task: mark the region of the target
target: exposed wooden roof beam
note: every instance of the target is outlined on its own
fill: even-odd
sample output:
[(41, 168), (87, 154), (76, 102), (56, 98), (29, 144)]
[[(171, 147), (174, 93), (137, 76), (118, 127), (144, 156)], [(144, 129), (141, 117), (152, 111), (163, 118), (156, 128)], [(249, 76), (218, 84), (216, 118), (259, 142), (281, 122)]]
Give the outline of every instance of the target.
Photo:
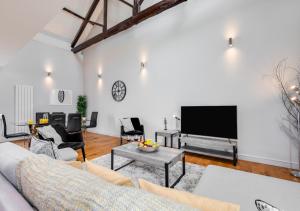
[(112, 27), (105, 32), (95, 36), (92, 38), (73, 48), (72, 50), (75, 54), (103, 40), (123, 31), (128, 29), (137, 24), (158, 14), (162, 13), (162, 12), (175, 6), (188, 0), (163, 0), (159, 2), (142, 11), (131, 17)]
[(138, 14), (139, 11), (140, 13), (140, 9), (139, 0), (134, 0), (133, 14), (134, 15)]
[(107, 31), (107, 27), (108, 13), (108, 0), (104, 0), (103, 11), (104, 11), (103, 14), (103, 22), (104, 26), (103, 28), (103, 32), (106, 32)]
[(139, 3), (137, 4), (142, 5), (142, 2), (143, 4), (144, 0), (139, 0)]
[(87, 14), (78, 31), (71, 44), (71, 47), (74, 48), (83, 32), (91, 17), (98, 4), (100, 0), (94, 0)]
[[(67, 8), (63, 8), (64, 11), (70, 14), (71, 14), (76, 17), (82, 20), (85, 20), (85, 18), (78, 14)], [(105, 25), (95, 22), (91, 21), (87, 22), (93, 25), (96, 25), (102, 27)]]
[(124, 0), (118, 0), (121, 2), (127, 5), (128, 6), (133, 8), (134, 6), (126, 1)]

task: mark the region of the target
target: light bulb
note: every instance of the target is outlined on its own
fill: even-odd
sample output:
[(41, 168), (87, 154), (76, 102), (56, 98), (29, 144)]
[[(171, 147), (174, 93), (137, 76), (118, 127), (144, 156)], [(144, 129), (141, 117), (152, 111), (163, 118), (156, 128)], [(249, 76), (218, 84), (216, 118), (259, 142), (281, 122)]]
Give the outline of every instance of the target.
[(293, 85), (289, 88), (292, 90), (297, 90), (298, 89), (296, 85)]

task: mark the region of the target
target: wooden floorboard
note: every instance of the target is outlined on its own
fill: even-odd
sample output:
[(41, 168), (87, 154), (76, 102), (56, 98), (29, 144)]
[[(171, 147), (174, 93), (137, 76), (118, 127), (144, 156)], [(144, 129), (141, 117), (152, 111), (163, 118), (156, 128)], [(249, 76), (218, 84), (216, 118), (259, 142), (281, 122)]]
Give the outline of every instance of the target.
[[(225, 167), (253, 173), (269, 176), (282, 179), (298, 182), (300, 182), (300, 179), (293, 177), (290, 173), (290, 169), (286, 168), (269, 165), (252, 162), (249, 161), (239, 160), (237, 166), (233, 166), (231, 161), (227, 161), (220, 159), (188, 153), (186, 156), (186, 161), (191, 163), (198, 164), (203, 166), (214, 165)], [(110, 136), (97, 134), (93, 133), (87, 133), (84, 136), (86, 147), (86, 156), (89, 161), (100, 156), (110, 153), (111, 149), (116, 146), (119, 146), (120, 142), (119, 138)], [(16, 141), (17, 145), (24, 146), (24, 141)], [(79, 158), (77, 159), (82, 160), (82, 155), (81, 150), (78, 150)]]

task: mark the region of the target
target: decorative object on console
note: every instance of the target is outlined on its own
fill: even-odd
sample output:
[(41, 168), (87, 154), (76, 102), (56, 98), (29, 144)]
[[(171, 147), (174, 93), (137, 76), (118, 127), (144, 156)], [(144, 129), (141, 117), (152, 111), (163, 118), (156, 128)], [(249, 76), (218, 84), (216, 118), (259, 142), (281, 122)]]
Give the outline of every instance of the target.
[(173, 117), (175, 120), (175, 125), (176, 123), (175, 129), (179, 131), (180, 131), (179, 127), (180, 129), (180, 120), (181, 120), (178, 116), (174, 114)]
[(167, 120), (165, 116), (164, 121), (164, 130), (167, 130)]
[[(297, 141), (299, 156), (299, 166), (298, 170), (290, 172), (292, 175), (300, 178), (300, 123), (299, 119), (300, 103), (300, 68), (294, 68), (287, 65), (287, 59), (280, 61), (274, 70), (273, 75), (278, 84), (281, 91), (281, 98), (284, 107), (286, 111), (286, 117), (280, 128), (284, 130), (291, 140)], [(286, 121), (289, 125), (285, 125)]]
[(77, 104), (77, 112), (81, 114), (82, 117), (86, 117), (87, 111), (87, 96), (81, 95), (79, 97), (78, 95)]
[(126, 95), (126, 86), (124, 82), (119, 80), (115, 82), (114, 83), (112, 87), (112, 96), (115, 101), (119, 102), (123, 101)]

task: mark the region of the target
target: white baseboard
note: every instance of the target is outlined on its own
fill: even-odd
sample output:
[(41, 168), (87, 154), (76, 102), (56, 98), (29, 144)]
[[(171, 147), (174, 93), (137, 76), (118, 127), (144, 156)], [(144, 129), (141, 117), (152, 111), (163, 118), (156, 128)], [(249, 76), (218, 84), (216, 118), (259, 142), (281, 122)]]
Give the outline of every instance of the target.
[(259, 156), (248, 155), (242, 154), (240, 154), (238, 155), (240, 160), (243, 160), (255, 162), (265, 164), (276, 166), (278, 166), (288, 168), (292, 168), (297, 169), (299, 168), (299, 164), (295, 162), (291, 162), (275, 159), (268, 158)]

